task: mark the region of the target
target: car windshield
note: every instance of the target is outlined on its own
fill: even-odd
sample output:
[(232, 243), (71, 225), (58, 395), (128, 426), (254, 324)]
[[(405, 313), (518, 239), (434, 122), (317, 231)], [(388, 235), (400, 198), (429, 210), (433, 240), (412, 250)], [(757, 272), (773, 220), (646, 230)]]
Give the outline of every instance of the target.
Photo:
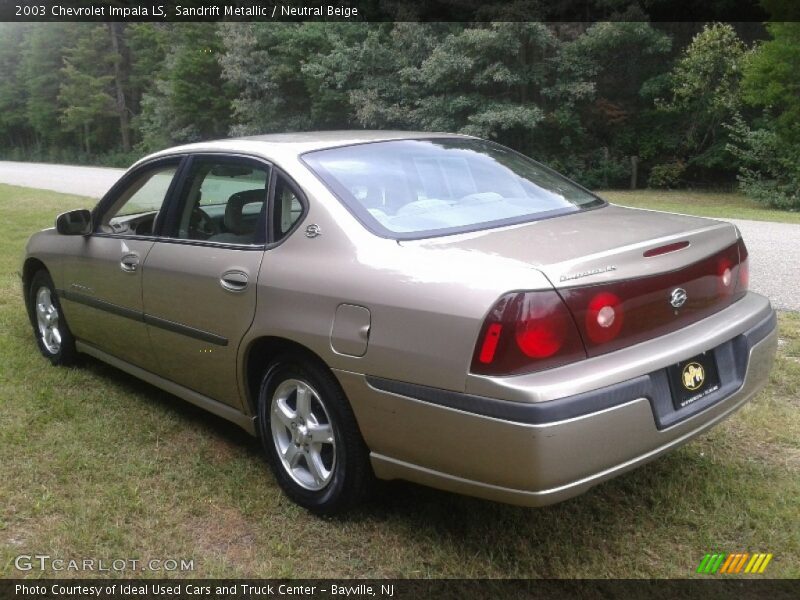
[(302, 159), (366, 226), (377, 234), (398, 239), (420, 238), (476, 230), (529, 221), (604, 205), (603, 200), (544, 166), (509, 149), (493, 143), (475, 139), (441, 138), (424, 140), (402, 140), (363, 144), (310, 152)]

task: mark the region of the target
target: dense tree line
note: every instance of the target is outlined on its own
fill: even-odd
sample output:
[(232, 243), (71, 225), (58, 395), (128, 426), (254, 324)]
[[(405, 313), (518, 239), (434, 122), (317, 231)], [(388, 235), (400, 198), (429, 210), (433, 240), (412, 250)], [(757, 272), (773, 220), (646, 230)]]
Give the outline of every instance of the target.
[(126, 164), (135, 157), (172, 144), (233, 135), (329, 128), (392, 128), (463, 132), (497, 140), (545, 161), (591, 187), (629, 187), (732, 186), (738, 180), (750, 195), (776, 206), (800, 208), (800, 23), (744, 24), (651, 23), (630, 21), (590, 23), (290, 23), (96, 24), (92, 23), (0, 24), (0, 156), (11, 158)]

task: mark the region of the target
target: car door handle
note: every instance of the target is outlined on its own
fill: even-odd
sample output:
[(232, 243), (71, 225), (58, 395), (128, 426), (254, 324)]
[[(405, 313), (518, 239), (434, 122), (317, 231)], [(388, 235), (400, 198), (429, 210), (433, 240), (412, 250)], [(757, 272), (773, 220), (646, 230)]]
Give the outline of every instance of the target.
[(123, 271), (132, 273), (137, 271), (139, 264), (139, 256), (135, 254), (130, 254), (123, 256), (120, 262), (120, 267)]
[(239, 292), (243, 291), (247, 288), (249, 281), (248, 275), (240, 271), (229, 271), (224, 273), (220, 279), (220, 284), (224, 290), (235, 292)]

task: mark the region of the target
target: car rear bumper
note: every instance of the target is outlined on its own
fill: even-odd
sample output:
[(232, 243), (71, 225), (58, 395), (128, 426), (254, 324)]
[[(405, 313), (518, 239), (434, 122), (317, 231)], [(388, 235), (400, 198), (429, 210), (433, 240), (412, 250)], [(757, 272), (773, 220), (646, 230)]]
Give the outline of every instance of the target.
[[(766, 299), (753, 293), (722, 312), (673, 334), (595, 359), (589, 371), (595, 374), (596, 388), (549, 400), (538, 400), (545, 388), (521, 385), (519, 379), (533, 381), (531, 376), (503, 378), (494, 397), (448, 391), (345, 372), (335, 372), (351, 402), (370, 452), (375, 475), (383, 479), (404, 479), (447, 490), (513, 504), (539, 506), (554, 503), (582, 493), (597, 484), (629, 470), (689, 441), (736, 411), (766, 384), (777, 346), (776, 315)], [(665, 366), (713, 349), (723, 383), (719, 390), (678, 411), (672, 407)], [(637, 352), (637, 370), (619, 369), (619, 353)], [(655, 342), (668, 346), (669, 352), (650, 352), (650, 360), (640, 354)], [(625, 379), (609, 382), (608, 370), (633, 375)], [(564, 389), (574, 390), (575, 379), (564, 379)], [(518, 400), (504, 399), (510, 389)], [(588, 379), (585, 375), (579, 385), (585, 387)], [(551, 385), (545, 394), (555, 395)]]

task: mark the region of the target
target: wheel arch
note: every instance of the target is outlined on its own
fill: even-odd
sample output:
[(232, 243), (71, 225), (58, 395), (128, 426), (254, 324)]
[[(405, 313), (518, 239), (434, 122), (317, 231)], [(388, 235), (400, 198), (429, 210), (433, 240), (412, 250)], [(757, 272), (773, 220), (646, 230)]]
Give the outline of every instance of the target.
[(33, 257), (28, 257), (23, 264), (22, 275), (22, 286), (25, 305), (30, 319), (33, 319), (33, 308), (30, 302), (30, 288), (33, 277), (38, 271), (43, 270), (49, 273), (49, 271), (45, 264), (40, 259)]
[(309, 348), (291, 339), (278, 336), (263, 336), (250, 341), (244, 355), (244, 377), (246, 402), (251, 415), (257, 415), (257, 402), (262, 379), (265, 371), (265, 367), (281, 354), (299, 354), (330, 371), (330, 367), (318, 354)]

